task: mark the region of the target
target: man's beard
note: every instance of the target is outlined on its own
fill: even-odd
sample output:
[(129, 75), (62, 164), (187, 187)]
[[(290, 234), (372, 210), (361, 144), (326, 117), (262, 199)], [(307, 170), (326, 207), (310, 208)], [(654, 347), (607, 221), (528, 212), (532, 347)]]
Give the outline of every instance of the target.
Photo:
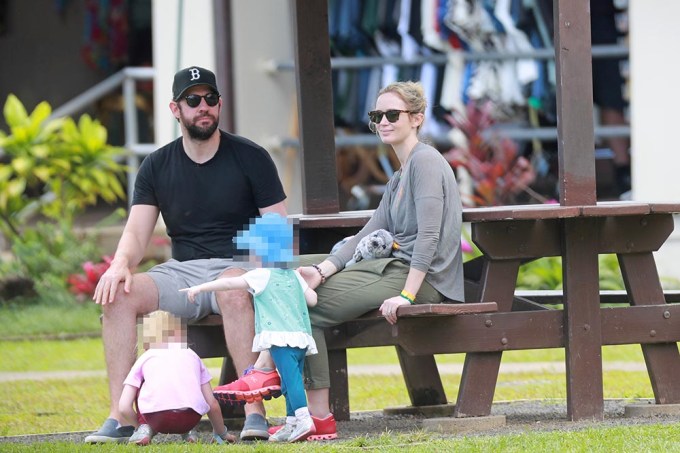
[(184, 117), (181, 105), (179, 108), (180, 112), (180, 120), (187, 130), (188, 134), (191, 139), (201, 141), (207, 140), (213, 135), (216, 130), (218, 126), (218, 121), (211, 116), (207, 115), (202, 116), (199, 120), (205, 118), (209, 118), (213, 120), (213, 121), (209, 126), (205, 127), (198, 126), (195, 124), (191, 124), (188, 119)]
[(207, 140), (213, 135), (216, 130), (218, 126), (217, 121), (213, 121), (209, 126), (203, 127), (199, 126), (195, 124), (184, 124), (191, 139), (202, 141)]

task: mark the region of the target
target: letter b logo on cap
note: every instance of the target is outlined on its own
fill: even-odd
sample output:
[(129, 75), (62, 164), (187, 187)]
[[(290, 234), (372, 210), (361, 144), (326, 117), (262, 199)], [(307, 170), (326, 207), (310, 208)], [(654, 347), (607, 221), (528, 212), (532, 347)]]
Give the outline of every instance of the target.
[(191, 77), (190, 79), (191, 81), (200, 79), (200, 71), (196, 68), (192, 68), (189, 70)]

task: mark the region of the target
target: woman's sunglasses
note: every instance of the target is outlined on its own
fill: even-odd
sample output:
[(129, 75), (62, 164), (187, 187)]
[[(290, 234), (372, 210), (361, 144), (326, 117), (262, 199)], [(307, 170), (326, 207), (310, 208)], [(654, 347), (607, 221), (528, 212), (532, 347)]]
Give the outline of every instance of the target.
[(184, 97), (188, 106), (192, 108), (198, 107), (203, 98), (208, 106), (213, 107), (218, 104), (219, 98), (220, 96), (214, 93), (209, 93), (203, 96), (195, 94), (191, 94)]
[(394, 109), (392, 110), (383, 111), (377, 110), (368, 112), (368, 114), (370, 121), (377, 124), (381, 122), (383, 115), (385, 116), (390, 123), (395, 123), (399, 118), (401, 113), (415, 113), (407, 110), (398, 110)]

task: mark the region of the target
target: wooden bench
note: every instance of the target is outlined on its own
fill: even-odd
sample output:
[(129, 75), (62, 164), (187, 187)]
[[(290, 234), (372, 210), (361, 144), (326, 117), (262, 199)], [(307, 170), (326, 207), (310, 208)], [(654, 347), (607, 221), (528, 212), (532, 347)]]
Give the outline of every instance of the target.
[[(464, 209), (463, 220), (472, 224), (472, 239), (483, 251), (483, 256), (465, 263), (465, 303), (417, 306), (413, 310), (430, 310), (427, 314), (404, 312), (395, 326), (391, 326), (374, 312), (326, 331), (331, 377), (331, 404), (336, 417), (341, 420), (349, 418), (346, 352), (348, 348), (395, 345), (411, 402), (415, 407), (448, 404), (434, 358), (434, 354), (467, 353), (453, 416), (460, 417), (489, 415), (503, 351), (527, 349), (566, 348), (568, 418), (572, 419), (601, 418), (603, 411), (601, 345), (638, 344), (642, 346), (657, 403), (680, 403), (680, 391), (673, 381), (680, 372), (680, 362), (676, 342), (680, 340), (680, 305), (668, 303), (680, 301), (680, 292), (663, 292), (651, 253), (660, 247), (673, 229), (672, 214), (680, 212), (680, 204), (602, 203), (594, 206), (538, 205)], [(326, 253), (334, 242), (357, 231), (371, 215), (371, 210), (336, 214), (296, 216), (299, 224), (301, 253)], [(517, 273), (521, 263), (548, 256), (562, 256), (566, 291), (538, 292), (515, 291)], [(209, 317), (198, 325), (189, 328), (190, 341), (201, 357), (227, 357), (220, 317)], [(597, 254), (614, 252), (618, 257), (627, 291), (600, 292), (597, 275)], [(225, 362), (220, 382), (228, 382), (237, 377)], [(564, 304), (562, 310), (550, 305)], [(601, 306), (613, 303), (625, 306)]]
[[(374, 310), (352, 321), (327, 329), (326, 333), (331, 379), (331, 405), (335, 418), (339, 420), (348, 420), (350, 415), (347, 358), (347, 349), (362, 347), (395, 346), (402, 366), (402, 370), (413, 406), (428, 406), (436, 404), (446, 404), (446, 398), (436, 365), (427, 359), (413, 357), (400, 345), (399, 329), (407, 323), (409, 319), (437, 318), (488, 313), (498, 310), (494, 302), (476, 303), (464, 303), (453, 301), (447, 301), (441, 304), (422, 304), (399, 307), (397, 313), (399, 320), (395, 326), (386, 322), (378, 310)], [(221, 315), (211, 315), (188, 327), (188, 342), (198, 355), (204, 358), (213, 357), (224, 357), (220, 384), (236, 379), (236, 374), (227, 352), (223, 333)]]

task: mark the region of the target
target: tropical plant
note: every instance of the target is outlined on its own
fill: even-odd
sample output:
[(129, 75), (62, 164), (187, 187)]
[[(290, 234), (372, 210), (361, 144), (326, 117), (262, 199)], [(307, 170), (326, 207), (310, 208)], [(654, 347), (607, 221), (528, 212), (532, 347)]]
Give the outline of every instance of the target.
[(87, 114), (81, 116), (77, 124), (70, 118), (50, 119), (51, 106), (43, 101), (29, 114), (16, 96), (9, 94), (3, 112), (10, 134), (0, 131), (0, 147), (5, 155), (0, 164), (0, 229), (12, 242), (21, 238), (21, 226), (29, 215), (37, 212), (52, 220), (72, 225), (74, 217), (87, 206), (95, 204), (100, 198), (109, 203), (125, 198), (125, 193), (119, 178), (126, 168), (117, 161), (126, 151), (122, 148), (107, 145), (107, 130), (96, 120), (91, 119)]
[(70, 291), (74, 294), (81, 300), (87, 297), (91, 297), (94, 293), (96, 286), (104, 272), (108, 269), (113, 258), (110, 256), (103, 256), (101, 262), (95, 263), (91, 261), (87, 261), (82, 265), (83, 273), (76, 273), (69, 275), (68, 280)]
[(458, 138), (452, 149), (442, 154), (456, 171), (460, 180), (467, 180), (468, 174), (472, 187), (472, 193), (467, 194), (462, 190), (464, 204), (470, 206), (487, 206), (513, 204), (517, 195), (523, 191), (541, 202), (547, 201), (529, 187), (536, 175), (531, 162), (519, 153), (517, 144), (508, 138), (484, 133), (494, 124), (495, 105), (488, 101), (480, 104), (473, 102), (468, 103), (465, 114), (455, 111), (445, 117), (458, 133), (453, 135)]
[[(100, 199), (110, 203), (126, 198), (120, 179), (126, 168), (118, 161), (126, 151), (122, 148), (107, 145), (107, 130), (96, 120), (84, 115), (76, 122), (70, 118), (50, 118), (52, 110), (48, 103), (41, 101), (30, 114), (16, 96), (9, 94), (3, 112), (10, 133), (0, 132), (0, 231), (9, 241), (13, 258), (9, 260), (0, 257), (0, 275), (16, 278), (27, 277), (33, 281), (38, 297), (52, 300), (67, 297), (67, 277), (80, 269), (82, 263), (102, 256), (94, 238), (75, 232), (73, 227), (75, 216)], [(35, 215), (39, 216), (37, 221), (27, 222)]]

